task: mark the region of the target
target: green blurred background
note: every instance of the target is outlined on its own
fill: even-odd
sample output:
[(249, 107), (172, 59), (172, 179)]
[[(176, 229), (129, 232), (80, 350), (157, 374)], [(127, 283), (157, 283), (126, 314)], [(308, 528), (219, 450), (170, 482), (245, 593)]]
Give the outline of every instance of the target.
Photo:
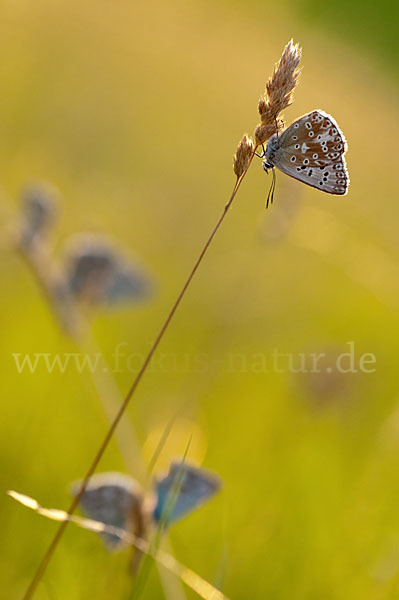
[[(166, 368), (159, 363), (146, 375), (128, 412), (123, 432), (133, 427), (146, 461), (173, 414), (180, 413), (156, 469), (163, 469), (172, 457), (183, 454), (190, 433), (194, 435), (189, 457), (220, 474), (225, 485), (221, 495), (173, 528), (170, 537), (175, 556), (220, 588), (232, 599), (382, 600), (399, 597), (399, 500), (398, 311), (399, 306), (397, 168), (397, 98), (398, 12), (397, 3), (286, 1), (281, 3), (193, 0), (75, 3), (19, 0), (2, 2), (0, 29), (0, 145), (1, 217), (5, 228), (15, 220), (21, 190), (28, 181), (51, 181), (63, 195), (61, 218), (53, 241), (58, 253), (70, 233), (87, 230), (106, 233), (147, 265), (157, 282), (157, 294), (145, 305), (98, 314), (93, 322), (93, 338), (111, 366), (118, 343), (126, 354), (146, 352), (229, 195), (234, 180), (230, 160), (241, 137), (257, 125), (257, 102), (274, 64), (291, 36), (303, 47), (302, 75), (293, 106), (286, 111), (287, 122), (317, 107), (334, 115), (350, 143), (347, 158), (351, 181), (348, 197), (327, 196), (278, 173), (276, 200), (270, 211), (264, 209), (270, 178), (254, 163), (224, 224), (160, 348)], [(98, 391), (114, 405), (120, 402), (107, 377), (95, 387), (90, 374), (45, 372), (18, 374), (12, 353), (71, 353), (80, 349), (60, 332), (37, 285), (24, 263), (3, 244), (0, 260), (1, 365), (1, 596), (20, 599), (57, 526), (16, 504), (4, 492), (11, 488), (35, 497), (46, 506), (64, 508), (69, 504), (68, 484), (84, 474), (108, 425)], [(95, 535), (70, 526), (37, 593), (37, 599), (126, 598), (126, 555), (109, 555)], [(262, 355), (271, 367), (271, 352), (293, 355), (298, 368), (298, 353), (325, 352), (327, 365), (348, 348), (353, 341), (356, 363), (365, 352), (376, 355), (375, 372), (340, 373), (336, 368), (320, 373), (256, 372), (254, 355)], [(122, 470), (142, 479), (140, 459), (128, 434), (123, 448), (114, 440), (102, 461), (100, 470)], [(155, 568), (144, 593), (145, 598), (165, 597)], [(112, 376), (123, 395), (133, 380), (127, 367)], [(183, 591), (167, 580), (168, 598), (180, 600)], [(232, 353), (242, 356), (246, 368), (230, 367)], [(201, 356), (207, 367), (198, 370), (195, 362)]]

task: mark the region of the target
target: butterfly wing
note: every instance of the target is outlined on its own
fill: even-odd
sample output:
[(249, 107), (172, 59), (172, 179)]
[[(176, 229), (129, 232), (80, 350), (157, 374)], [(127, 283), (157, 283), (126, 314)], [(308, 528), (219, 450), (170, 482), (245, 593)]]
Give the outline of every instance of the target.
[[(168, 474), (166, 477), (159, 479), (155, 482), (155, 489), (157, 496), (157, 500), (153, 515), (155, 519), (158, 523), (169, 509), (168, 504), (169, 501), (174, 501), (172, 506), (170, 506), (171, 512), (167, 516), (170, 523), (178, 520), (211, 498), (221, 488), (221, 482), (217, 476), (201, 468), (195, 467), (186, 463), (174, 462), (171, 466)], [(176, 485), (177, 489), (177, 497), (173, 497), (173, 490)]]
[(347, 193), (349, 179), (344, 156), (347, 149), (347, 144), (344, 136), (336, 122), (331, 116), (320, 110), (315, 110), (300, 118), (285, 130), (278, 141), (277, 147), (271, 160), (277, 168), (290, 176), (322, 191), (337, 195), (343, 195)]
[[(137, 520), (141, 520), (142, 493), (137, 483), (131, 478), (121, 473), (112, 472), (94, 475), (90, 480), (86, 490), (80, 500), (80, 505), (83, 511), (88, 517), (97, 521), (135, 533), (137, 529)], [(125, 544), (119, 537), (106, 533), (101, 533), (101, 537), (109, 550), (116, 551), (123, 549)], [(76, 495), (79, 491), (81, 482), (76, 482), (72, 487), (72, 494)]]
[(97, 304), (103, 301), (104, 295), (113, 281), (115, 268), (115, 259), (113, 253), (110, 249), (103, 241), (100, 236), (89, 234), (78, 234), (71, 237), (67, 245), (65, 252), (65, 268), (68, 288), (72, 296), (76, 298), (92, 304)]
[(141, 266), (129, 259), (105, 238), (99, 235), (91, 234), (79, 234), (72, 237), (65, 252), (65, 258), (67, 281), (67, 285), (72, 296), (93, 305), (117, 306), (125, 302), (141, 301), (147, 299), (152, 293), (152, 283), (149, 276)]
[(138, 267), (136, 268), (121, 261), (115, 273), (112, 283), (106, 293), (105, 300), (110, 305), (118, 305), (126, 302), (135, 301), (139, 302), (150, 297), (153, 290), (152, 283), (146, 273)]

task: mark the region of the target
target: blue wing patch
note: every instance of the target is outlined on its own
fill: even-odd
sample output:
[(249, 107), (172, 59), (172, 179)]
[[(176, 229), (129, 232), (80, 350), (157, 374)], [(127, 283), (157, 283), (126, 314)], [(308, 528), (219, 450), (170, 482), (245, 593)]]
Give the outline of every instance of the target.
[[(204, 503), (217, 493), (221, 487), (221, 481), (216, 475), (201, 468), (195, 467), (186, 463), (172, 462), (167, 476), (156, 480), (155, 485), (155, 490), (157, 497), (156, 505), (153, 514), (154, 519), (157, 523), (166, 516), (169, 524), (180, 519)], [(176, 489), (176, 497), (173, 497), (174, 486)], [(170, 508), (170, 514), (166, 514)], [(174, 505), (169, 505), (170, 501)]]
[[(110, 472), (95, 475), (91, 478), (86, 490), (80, 500), (80, 505), (84, 513), (91, 519), (134, 533), (140, 528), (141, 512), (143, 497), (141, 490), (136, 482), (131, 478), (121, 473)], [(109, 550), (116, 551), (123, 549), (125, 543), (117, 536), (105, 533), (99, 533)], [(72, 494), (76, 495), (80, 488), (80, 481), (72, 485)]]
[(70, 240), (65, 251), (65, 267), (67, 288), (73, 297), (92, 305), (98, 305), (113, 306), (131, 302), (140, 302), (149, 298), (153, 292), (153, 284), (152, 279), (145, 269), (132, 259), (127, 256), (105, 237), (93, 234), (75, 234)]
[(111, 305), (115, 305), (131, 301), (142, 301), (147, 299), (153, 294), (153, 285), (148, 275), (138, 267), (134, 267), (126, 263), (121, 261), (116, 270), (113, 280), (106, 293), (106, 302)]

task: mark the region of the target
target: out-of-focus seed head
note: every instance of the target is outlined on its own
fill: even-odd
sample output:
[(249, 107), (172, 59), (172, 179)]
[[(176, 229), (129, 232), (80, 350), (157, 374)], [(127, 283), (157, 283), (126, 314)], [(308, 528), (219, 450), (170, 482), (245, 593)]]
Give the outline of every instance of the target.
[(37, 237), (43, 237), (51, 228), (55, 221), (58, 208), (59, 193), (53, 187), (47, 184), (36, 184), (26, 188), (22, 193), (21, 200), (22, 225), (21, 228), (21, 244), (25, 247), (29, 247)]

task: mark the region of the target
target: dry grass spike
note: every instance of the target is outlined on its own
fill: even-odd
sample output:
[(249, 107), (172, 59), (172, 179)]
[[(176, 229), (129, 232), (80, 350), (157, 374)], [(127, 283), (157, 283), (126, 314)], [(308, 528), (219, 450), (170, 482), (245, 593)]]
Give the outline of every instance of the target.
[(245, 134), (242, 139), (238, 146), (235, 154), (233, 160), (233, 164), (234, 172), (238, 179), (245, 172), (250, 163), (250, 160), (253, 154), (254, 149), (254, 145), (252, 140)]
[(275, 66), (272, 75), (267, 82), (264, 96), (260, 100), (258, 104), (258, 111), (261, 118), (261, 122), (257, 127), (255, 131), (255, 142), (257, 145), (264, 144), (267, 140), (272, 135), (283, 126), (282, 120), (278, 119), (279, 114), (292, 103), (293, 92), (298, 82), (300, 71), (298, 68), (301, 56), (301, 50), (298, 44), (294, 44), (292, 39), (285, 48), (279, 62)]

